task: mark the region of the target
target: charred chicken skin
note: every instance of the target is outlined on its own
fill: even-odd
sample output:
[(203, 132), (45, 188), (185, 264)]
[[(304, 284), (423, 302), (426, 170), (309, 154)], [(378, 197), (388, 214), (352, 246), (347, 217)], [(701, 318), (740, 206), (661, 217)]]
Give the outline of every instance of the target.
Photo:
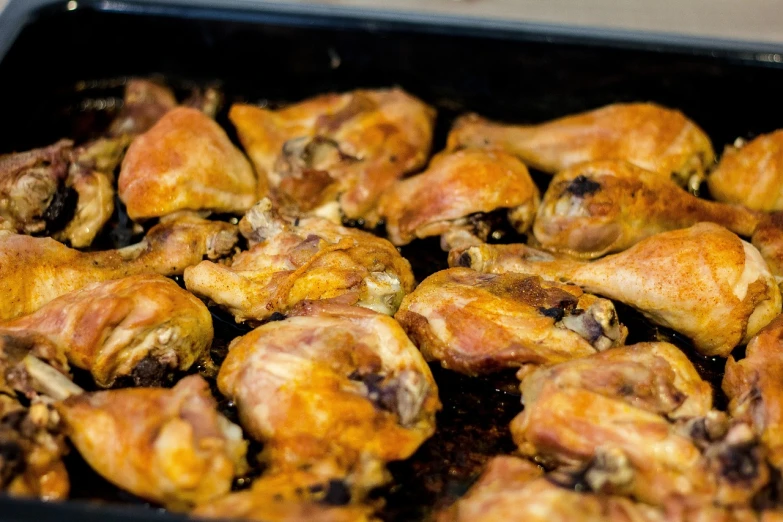
[(103, 391), (76, 395), (56, 404), (70, 439), (87, 462), (103, 477), (120, 487), (142, 498), (162, 504), (171, 510), (184, 510), (227, 494), (235, 476), (244, 472), (246, 445), (240, 428), (218, 413), (207, 383), (200, 376), (188, 376), (171, 389), (157, 388), (134, 388)]
[(656, 174), (622, 161), (601, 161), (581, 164), (558, 173), (551, 181), (538, 212), (533, 230), (537, 242), (545, 249), (581, 258), (593, 258), (625, 250), (645, 238), (660, 232), (688, 227), (700, 222), (712, 222), (724, 226), (741, 236), (750, 237), (754, 232), (762, 216), (743, 207), (713, 202), (698, 198), (683, 190), (671, 181)]
[(709, 137), (695, 124), (678, 111), (650, 103), (616, 104), (534, 125), (508, 125), (491, 122), (475, 115), (466, 116), (456, 122), (448, 138), (448, 149), (453, 150), (466, 147), (500, 148), (515, 154), (527, 165), (552, 174), (583, 162), (598, 160), (622, 160), (672, 179), (680, 185), (696, 189), (706, 170), (714, 161), (715, 156)]
[(390, 240), (396, 245), (404, 245), (417, 238), (441, 235), (449, 243), (448, 235), (463, 232), (485, 241), (490, 230), (483, 222), (480, 215), (504, 209), (511, 223), (517, 231), (524, 234), (531, 225), (540, 199), (539, 192), (524, 165), (512, 155), (501, 151), (465, 150), (452, 153), (444, 153), (434, 158), (425, 172), (398, 182), (385, 192), (380, 201), (378, 213), (385, 221)]
[(11, 234), (0, 235), (0, 283), (6, 293), (0, 308), (0, 319), (10, 319), (29, 314), (56, 298), (92, 283), (125, 277), (133, 274), (154, 273), (165, 275), (181, 275), (186, 267), (197, 264), (204, 258), (217, 259), (231, 252), (237, 240), (236, 226), (223, 222), (205, 220), (190, 214), (172, 215), (152, 228), (140, 243), (118, 250), (85, 253), (67, 247), (55, 240)]
[(275, 111), (242, 104), (232, 106), (229, 116), (237, 129), (240, 140), (253, 163), (261, 183), (267, 182), (271, 196), (280, 206), (297, 215), (319, 215), (338, 221), (342, 218), (361, 219), (371, 215), (379, 196), (397, 179), (420, 168), (426, 163), (432, 140), (435, 111), (421, 101), (399, 89), (384, 90), (359, 90), (343, 94), (326, 94)]
[(342, 227), (322, 218), (286, 219), (271, 208), (271, 202), (265, 198), (251, 209), (240, 223), (240, 230), (250, 243), (250, 249), (239, 253), (227, 265), (206, 261), (185, 270), (185, 284), (190, 291), (210, 299), (233, 314), (237, 321), (263, 321), (276, 312), (284, 314), (300, 301), (307, 300), (335, 300), (368, 308), (391, 315), (396, 311), (404, 295), (413, 289), (414, 281), (409, 264), (388, 241), (356, 229)]
[(426, 363), (400, 327), (392, 318), (362, 308), (313, 302), (301, 304), (284, 320), (267, 323), (233, 342), (218, 376), (219, 390), (237, 405), (242, 425), (251, 436), (264, 442), (264, 459), (269, 465), (267, 473), (284, 477), (299, 486), (298, 473), (310, 474), (314, 483), (321, 484), (330, 480), (343, 481), (352, 496), (362, 497), (368, 490), (388, 480), (384, 467), (387, 462), (407, 458), (435, 431), (435, 412), (440, 408), (436, 384)]
[(700, 223), (688, 228), (656, 234), (620, 253), (589, 262), (560, 259), (524, 245), (483, 245), (450, 252), (450, 265), (465, 266), (484, 272), (497, 273), (512, 272), (541, 275), (544, 279), (569, 281), (590, 292), (623, 302), (638, 309), (651, 321), (682, 333), (690, 338), (699, 352), (706, 355), (728, 356), (734, 347), (747, 342), (781, 311), (781, 296), (774, 278), (757, 250), (723, 227), (710, 223)]
[(509, 273), (500, 275), (480, 273), (466, 268), (453, 268), (433, 274), (423, 281), (414, 292), (405, 297), (395, 317), (418, 346), (427, 360), (439, 361), (444, 367), (471, 375), (528, 364), (548, 364), (585, 356), (610, 347), (622, 345), (628, 330), (619, 323), (614, 307), (610, 301), (586, 294), (577, 286), (544, 281), (540, 277)]

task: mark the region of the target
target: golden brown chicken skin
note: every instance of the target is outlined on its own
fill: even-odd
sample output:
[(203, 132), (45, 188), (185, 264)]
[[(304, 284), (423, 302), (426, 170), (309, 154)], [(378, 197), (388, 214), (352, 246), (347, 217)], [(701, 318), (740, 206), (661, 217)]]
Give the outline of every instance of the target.
[(431, 145), (435, 114), (434, 110), (416, 98), (399, 89), (382, 90), (358, 90), (343, 94), (324, 94), (278, 110), (270, 110), (243, 104), (233, 104), (229, 116), (236, 127), (240, 140), (253, 163), (260, 179), (259, 183), (267, 182), (271, 191), (270, 195), (282, 206), (297, 214), (317, 214), (338, 220), (342, 217), (353, 219), (364, 218), (371, 214), (379, 196), (398, 178), (423, 166), (427, 159)]
[(321, 303), (303, 303), (285, 320), (268, 323), (233, 341), (218, 376), (218, 386), (222, 393), (237, 405), (241, 423), (248, 434), (264, 442), (264, 460), (269, 464), (268, 473), (291, 477), (298, 472), (312, 473), (319, 482), (331, 479), (343, 481), (352, 495), (360, 496), (387, 480), (384, 464), (409, 457), (435, 431), (435, 413), (440, 407), (436, 384), (425, 361), (399, 325), (391, 318), (363, 308)]
[(689, 228), (661, 233), (645, 239), (623, 252), (590, 262), (583, 262), (559, 258), (523, 245), (483, 245), (450, 252), (450, 264), (492, 273), (514, 272), (539, 275), (550, 280), (563, 279), (578, 285), (585, 290), (635, 307), (653, 322), (680, 332), (692, 339), (697, 350), (704, 355), (728, 356), (734, 347), (747, 342), (780, 312), (781, 297), (774, 278), (757, 250), (723, 227), (710, 223), (699, 223)]
[(188, 376), (171, 389), (157, 388), (135, 388), (104, 391), (76, 395), (56, 404), (66, 426), (68, 436), (85, 460), (102, 476), (119, 487), (145, 499), (177, 511), (191, 508), (196, 504), (210, 501), (228, 493), (234, 477), (245, 471), (246, 442), (242, 438), (242, 430), (218, 413), (207, 383), (200, 376)]
[(240, 223), (240, 229), (250, 243), (249, 250), (240, 252), (227, 264), (205, 261), (184, 271), (187, 290), (208, 298), (227, 310), (239, 321), (268, 319), (275, 312), (284, 313), (303, 300), (335, 300), (368, 308), (391, 315), (396, 311), (404, 295), (413, 289), (414, 281), (409, 264), (388, 241), (360, 230), (342, 227), (322, 218), (286, 219), (272, 209), (271, 202), (265, 198), (250, 210)]
[(626, 249), (645, 238), (660, 232), (688, 227), (700, 222), (714, 222), (742, 236), (751, 237), (761, 216), (742, 207), (699, 199), (678, 187), (675, 183), (657, 174), (622, 161), (600, 161), (581, 164), (558, 173), (552, 180), (537, 214), (533, 230), (537, 242), (545, 249), (581, 258), (594, 258)]
[(222, 128), (210, 118), (196, 109), (180, 107), (168, 112), (148, 131), (133, 140), (123, 160), (118, 182), (118, 193), (132, 219), (137, 220), (163, 216), (181, 210), (209, 210), (218, 212), (243, 213), (257, 201), (257, 184), (255, 175), (250, 164), (241, 152), (235, 148)]
[(718, 165), (709, 175), (708, 182), (711, 195), (718, 200), (742, 205), (754, 209), (766, 211), (774, 211), (783, 210), (783, 156), (783, 129), (760, 136), (746, 143), (739, 139), (733, 146), (726, 147)]
[(456, 121), (448, 139), (448, 149), (453, 150), (465, 147), (502, 148), (520, 157), (527, 165), (549, 173), (554, 173), (586, 161), (603, 160), (624, 160), (668, 178), (672, 177), (679, 185), (696, 189), (706, 170), (714, 161), (715, 156), (710, 140), (703, 130), (678, 111), (650, 103), (618, 103), (582, 113), (532, 125), (511, 125), (495, 123), (471, 114)]
[(171, 216), (152, 228), (140, 243), (118, 250), (85, 253), (68, 247), (52, 239), (10, 234), (0, 235), (0, 283), (6, 294), (0, 306), (0, 319), (10, 319), (29, 314), (56, 298), (92, 283), (125, 277), (142, 273), (158, 273), (162, 275), (181, 275), (186, 267), (197, 264), (204, 258), (217, 259), (231, 252), (237, 240), (237, 227), (228, 223), (206, 220), (187, 214)]
[(481, 220), (470, 219), (474, 214), (505, 210), (513, 226), (521, 233), (525, 233), (532, 223), (540, 197), (538, 189), (531, 179), (526, 167), (512, 155), (501, 151), (466, 150), (441, 154), (433, 159), (426, 171), (416, 176), (398, 182), (385, 192), (380, 201), (378, 213), (385, 221), (390, 240), (396, 245), (405, 245), (414, 239), (463, 231), (476, 236), (482, 241), (486, 240), (490, 228), (481, 226)]
[(8, 321), (0, 321), (0, 335), (9, 336), (31, 334), (42, 335), (65, 353), (71, 365), (90, 372), (98, 386), (110, 388), (119, 377), (132, 376), (138, 385), (161, 384), (168, 372), (175, 370), (185, 371), (205, 355), (213, 336), (211, 315), (201, 301), (169, 279), (155, 274), (147, 274), (91, 284), (53, 300), (32, 314)]
[(405, 297), (395, 317), (418, 346), (427, 360), (438, 361), (446, 368), (472, 375), (491, 372), (507, 367), (518, 367), (525, 364), (548, 364), (585, 356), (610, 347), (622, 345), (628, 330), (619, 323), (614, 307), (610, 301), (586, 294), (577, 286), (544, 281), (540, 277), (517, 274), (484, 274), (465, 268), (452, 268), (434, 274), (423, 281), (414, 292)]

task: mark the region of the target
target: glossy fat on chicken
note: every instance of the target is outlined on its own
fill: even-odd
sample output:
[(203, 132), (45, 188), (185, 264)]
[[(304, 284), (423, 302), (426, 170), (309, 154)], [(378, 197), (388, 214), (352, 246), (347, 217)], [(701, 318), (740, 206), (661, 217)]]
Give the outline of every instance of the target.
[(167, 112), (150, 130), (134, 139), (123, 160), (118, 182), (119, 197), (125, 204), (128, 215), (135, 220), (164, 216), (180, 210), (207, 210), (230, 213), (242, 213), (251, 207), (258, 199), (256, 178), (250, 163), (231, 142), (223, 129), (209, 117), (194, 108), (178, 107)]
[(77, 395), (55, 404), (64, 421), (69, 438), (90, 466), (103, 477), (119, 487), (147, 500), (162, 504), (169, 509), (179, 511), (213, 500), (228, 493), (234, 477), (244, 472), (246, 445), (240, 428), (218, 413), (207, 382), (198, 376), (189, 376), (178, 382), (172, 389), (156, 388), (133, 388), (102, 391)]
[(533, 232), (538, 243), (545, 249), (581, 258), (594, 258), (626, 249), (645, 238), (660, 232), (688, 227), (700, 222), (712, 222), (723, 226), (742, 236), (751, 237), (762, 216), (742, 207), (699, 199), (682, 189), (669, 179), (623, 161), (600, 161), (581, 164), (559, 172), (552, 180), (537, 213)]
[(459, 118), (448, 137), (448, 150), (454, 150), (465, 147), (501, 148), (519, 156), (528, 166), (550, 173), (554, 173), (583, 162), (598, 160), (623, 160), (656, 173), (667, 179), (671, 177), (680, 185), (695, 188), (714, 161), (715, 156), (709, 137), (698, 126), (679, 111), (651, 103), (620, 103), (534, 125), (510, 125), (491, 122), (475, 115)]
[(550, 280), (564, 279), (580, 286), (586, 291), (625, 303), (638, 309), (651, 321), (682, 333), (690, 338), (699, 352), (705, 355), (727, 357), (735, 346), (748, 342), (756, 333), (781, 312), (781, 297), (776, 282), (758, 250), (721, 226), (710, 223), (700, 223), (686, 229), (665, 232), (649, 237), (623, 252), (591, 262), (583, 262), (559, 258), (523, 245), (483, 245), (450, 252), (449, 261), (451, 265), (466, 266), (480, 271), (494, 273), (514, 272), (539, 275)]
[(754, 209), (766, 211), (774, 211), (783, 210), (783, 136), (783, 129), (762, 135), (746, 143), (739, 139), (733, 146), (726, 147), (718, 165), (709, 175), (708, 182), (710, 193), (716, 200), (739, 204)]
[(233, 341), (218, 376), (219, 390), (237, 405), (241, 424), (250, 435), (264, 443), (264, 459), (277, 474), (303, 469), (322, 470), (323, 477), (343, 480), (351, 491), (366, 491), (388, 480), (382, 467), (386, 462), (408, 458), (435, 431), (435, 413), (440, 408), (437, 387), (427, 364), (394, 319), (363, 308), (321, 303), (303, 303), (285, 320), (268, 323)]
[(303, 300), (334, 300), (348, 304), (354, 304), (391, 315), (396, 311), (404, 295), (413, 290), (414, 280), (409, 264), (389, 242), (366, 232), (337, 225), (323, 218), (286, 219), (273, 210), (267, 198), (252, 208), (240, 223), (241, 232), (249, 239), (250, 249), (236, 255), (229, 263), (223, 264), (205, 261), (184, 271), (187, 290), (208, 298), (227, 310), (239, 321), (267, 319), (276, 312), (284, 313)]
[(125, 277), (142, 273), (157, 273), (163, 275), (181, 275), (186, 267), (197, 264), (204, 258), (217, 259), (231, 252), (237, 240), (237, 227), (228, 223), (206, 220), (190, 214), (181, 214), (168, 217), (149, 230), (143, 241), (122, 249), (98, 252), (81, 252), (49, 238), (37, 238), (13, 234), (0, 234), (0, 286), (5, 290), (4, 298), (0, 304), (0, 320), (11, 319), (32, 313), (54, 299), (92, 283)]
[(484, 472), (470, 490), (451, 507), (440, 512), (434, 519), (438, 522), (470, 522), (478, 520), (485, 522), (655, 522), (671, 521), (661, 510), (620, 497), (580, 492), (561, 486), (544, 476), (543, 470), (532, 463), (516, 457), (498, 456), (490, 460)]
[(404, 174), (417, 170), (426, 163), (431, 145), (435, 114), (435, 110), (400, 89), (358, 90), (342, 94), (324, 94), (275, 111), (242, 104), (233, 105), (229, 114), (245, 150), (252, 161), (262, 183), (268, 183), (273, 199), (294, 213), (323, 215), (338, 221), (342, 216), (352, 219), (365, 218), (371, 214), (381, 193)]
[(438, 361), (446, 368), (470, 375), (475, 375), (528, 364), (548, 364), (586, 356), (613, 346), (623, 345), (628, 330), (620, 324), (612, 302), (585, 293), (577, 286), (545, 281), (538, 277), (519, 274), (484, 274), (465, 268), (452, 268), (434, 274), (423, 281), (414, 292), (405, 297), (395, 317), (418, 346), (427, 360)]
[(465, 150), (452, 153), (443, 153), (434, 158), (425, 172), (399, 182), (386, 191), (380, 200), (378, 213), (385, 221), (390, 240), (396, 245), (405, 245), (414, 239), (439, 235), (458, 230), (463, 230), (486, 241), (489, 228), (480, 224), (481, 217), (474, 214), (504, 210), (515, 229), (523, 234), (531, 226), (540, 198), (539, 192), (524, 165), (512, 155), (501, 151)]
[(770, 463), (779, 469), (783, 469), (783, 316), (779, 316), (750, 341), (746, 349), (745, 357), (738, 360), (731, 356), (727, 362), (722, 387), (730, 401), (729, 410), (733, 418), (750, 423), (768, 450), (768, 456)]
[(138, 384), (161, 384), (167, 374), (174, 370), (186, 370), (204, 355), (210, 345), (213, 335), (211, 314), (201, 301), (169, 279), (155, 274), (133, 276), (105, 282), (94, 283), (55, 299), (33, 313), (13, 320), (0, 322), (0, 335), (31, 334), (42, 335), (61, 349), (73, 366), (89, 371), (99, 387), (111, 387), (117, 378), (131, 375)]

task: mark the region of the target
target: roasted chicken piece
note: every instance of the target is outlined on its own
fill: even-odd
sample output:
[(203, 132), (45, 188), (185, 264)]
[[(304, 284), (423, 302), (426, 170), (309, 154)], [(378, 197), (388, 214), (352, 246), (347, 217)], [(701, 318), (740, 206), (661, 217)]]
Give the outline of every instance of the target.
[(265, 198), (252, 208), (240, 222), (240, 231), (249, 239), (250, 249), (237, 254), (228, 265), (205, 261), (184, 271), (187, 290), (208, 298), (229, 311), (239, 321), (267, 319), (276, 312), (285, 313), (300, 301), (329, 299), (365, 307), (391, 315), (396, 311), (404, 295), (413, 289), (414, 281), (409, 264), (389, 242), (366, 232), (337, 225), (328, 220), (316, 217), (290, 220), (279, 215), (272, 207), (269, 199)]
[(601, 161), (581, 164), (558, 173), (553, 179), (538, 210), (533, 231), (537, 242), (546, 249), (580, 258), (595, 258), (610, 253), (623, 251), (643, 239), (660, 232), (688, 227), (700, 222), (712, 222), (723, 226), (742, 236), (751, 237), (762, 216), (743, 207), (699, 199), (683, 190), (671, 181), (657, 174), (622, 161)]
[(509, 220), (516, 230), (523, 234), (531, 226), (540, 198), (539, 192), (524, 165), (512, 155), (499, 151), (465, 150), (436, 156), (425, 172), (397, 183), (384, 193), (379, 203), (378, 213), (385, 221), (390, 240), (396, 245), (404, 245), (417, 238), (441, 235), (446, 243), (450, 243), (448, 235), (466, 233), (484, 242), (490, 232), (490, 226), (483, 218), (485, 214), (501, 210), (506, 212)]
[(620, 103), (534, 125), (508, 125), (491, 122), (474, 115), (463, 117), (456, 122), (448, 138), (448, 149), (453, 150), (465, 147), (502, 148), (518, 156), (529, 166), (552, 174), (580, 163), (597, 160), (624, 160), (642, 168), (655, 172), (666, 178), (673, 178), (679, 185), (697, 189), (706, 169), (714, 162), (715, 155), (709, 137), (695, 124), (678, 111), (650, 103)]
[(183, 378), (172, 389), (156, 388), (134, 388), (103, 391), (77, 395), (55, 404), (65, 424), (68, 436), (85, 460), (102, 476), (119, 487), (150, 501), (163, 504), (169, 509), (179, 511), (213, 500), (229, 492), (234, 477), (246, 470), (246, 445), (240, 428), (218, 413), (207, 383), (198, 375)]
[(525, 364), (548, 364), (585, 356), (610, 347), (622, 345), (628, 331), (619, 321), (612, 302), (585, 293), (577, 286), (544, 281), (540, 277), (517, 274), (484, 274), (465, 268), (451, 268), (428, 277), (410, 294), (405, 297), (399, 310), (395, 316), (427, 360), (439, 361), (443, 367), (471, 375), (486, 373), (508, 367), (518, 367)]
[(149, 230), (143, 241), (119, 250), (86, 253), (71, 249), (54, 240), (13, 234), (0, 234), (0, 283), (6, 294), (0, 306), (0, 319), (11, 319), (34, 312), (55, 298), (93, 283), (143, 273), (158, 273), (164, 275), (182, 274), (186, 267), (197, 264), (205, 257), (217, 259), (231, 252), (237, 240), (236, 226), (223, 222), (205, 220), (190, 214), (172, 215)]
[(777, 280), (779, 284), (783, 283), (783, 212), (775, 212), (762, 217), (751, 239), (752, 243), (759, 251)]
[(729, 410), (733, 418), (750, 423), (768, 450), (768, 458), (771, 464), (779, 470), (783, 470), (783, 316), (779, 316), (750, 341), (747, 347), (745, 358), (738, 360), (731, 356), (727, 362), (722, 388), (730, 400)]
[(124, 101), (121, 110), (109, 127), (108, 134), (113, 137), (119, 137), (125, 135), (134, 136), (146, 132), (167, 112), (177, 106), (177, 101), (171, 89), (151, 80), (135, 78), (129, 80), (125, 87)]
[(136, 221), (166, 215), (181, 210), (207, 210), (219, 212), (242, 213), (251, 207), (258, 199), (256, 178), (250, 164), (241, 152), (235, 148), (222, 128), (210, 118), (196, 109), (181, 107), (169, 111), (148, 131), (133, 140), (123, 160), (118, 182), (119, 198), (126, 204), (127, 215)]
[(274, 111), (248, 105), (235, 104), (228, 115), (237, 129), (240, 140), (252, 161), (262, 184), (266, 181), (276, 202), (291, 213), (326, 216), (338, 222), (341, 218), (358, 219), (371, 215), (379, 196), (397, 179), (422, 167), (427, 159), (432, 139), (435, 111), (416, 98), (399, 89), (383, 90), (359, 90), (343, 94), (326, 94)]
[[(267, 473), (287, 478), (303, 472), (313, 475), (312, 480), (318, 484), (333, 480), (344, 483), (349, 498), (362, 498), (366, 492), (386, 481), (385, 462), (408, 458), (435, 431), (435, 413), (440, 407), (436, 384), (426, 363), (395, 320), (373, 311), (351, 306), (311, 302), (300, 304), (285, 320), (268, 323), (233, 341), (218, 376), (218, 386), (221, 392), (236, 404), (242, 426), (253, 437), (264, 442), (263, 456), (269, 467)], [(293, 482), (301, 486), (301, 479)]]
[(18, 153), (0, 156), (0, 229), (25, 234), (42, 233), (59, 221), (68, 220), (67, 211), (74, 198), (65, 185), (73, 142), (66, 140), (62, 140), (49, 147)]
[(137, 385), (161, 385), (170, 371), (187, 369), (204, 356), (212, 341), (213, 333), (211, 315), (201, 301), (169, 279), (155, 274), (146, 274), (90, 284), (51, 301), (32, 314), (8, 321), (0, 321), (0, 335), (8, 337), (32, 334), (43, 336), (65, 354), (72, 365), (90, 372), (98, 386), (110, 388), (119, 377), (131, 376)]
[(726, 147), (718, 165), (708, 177), (708, 185), (712, 196), (718, 200), (742, 205), (754, 209), (766, 211), (774, 211), (783, 210), (783, 193), (780, 189), (783, 184), (783, 129), (760, 136), (747, 143), (739, 138), (733, 146)]
[(586, 291), (628, 304), (638, 309), (651, 321), (682, 333), (690, 338), (699, 352), (706, 355), (727, 357), (734, 347), (747, 342), (781, 311), (781, 297), (776, 282), (758, 251), (725, 228), (711, 223), (699, 223), (689, 228), (660, 233), (643, 240), (626, 251), (590, 262), (561, 259), (523, 245), (482, 245), (449, 252), (449, 261), (452, 266), (466, 266), (484, 272), (498, 273), (513, 272), (538, 275), (551, 280), (566, 280), (580, 286)]

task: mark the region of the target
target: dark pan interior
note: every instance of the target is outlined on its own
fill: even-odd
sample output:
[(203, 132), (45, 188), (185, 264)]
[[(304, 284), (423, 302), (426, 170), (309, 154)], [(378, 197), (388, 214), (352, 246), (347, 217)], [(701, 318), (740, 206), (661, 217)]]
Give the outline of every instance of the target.
[[(439, 108), (435, 151), (443, 146), (448, 128), (456, 115), (471, 110), (501, 121), (534, 122), (619, 101), (654, 101), (683, 110), (706, 130), (718, 151), (737, 137), (751, 137), (783, 126), (783, 69), (739, 59), (726, 53), (696, 53), (658, 49), (627, 49), (545, 38), (541, 35), (458, 33), (393, 22), (372, 24), (309, 18), (247, 16), (236, 12), (185, 12), (183, 17), (114, 11), (110, 2), (71, 11), (49, 10), (24, 30), (0, 66), (0, 153), (46, 145), (66, 136), (81, 142), (102, 132), (121, 100), (123, 80), (130, 76), (159, 75), (184, 94), (190, 86), (218, 83), (226, 97), (226, 106), (235, 101), (278, 104), (329, 91), (398, 85)], [(434, 509), (449, 504), (468, 488), (490, 456), (513, 451), (507, 425), (521, 409), (512, 372), (487, 378), (471, 379), (434, 367), (444, 407), (438, 419), (438, 432), (408, 461), (391, 465), (394, 483), (377, 494), (387, 502), (381, 514), (385, 520), (421, 520)], [(107, 484), (73, 453), (68, 460), (74, 499), (135, 507), (126, 511), (123, 520), (140, 520), (159, 516), (155, 509)], [(119, 513), (85, 504), (52, 507), (0, 498), (1, 518), (11, 520), (115, 520)], [(724, 362), (698, 358), (683, 339), (650, 326), (634, 311), (618, 305), (621, 317), (631, 330), (630, 342), (666, 337), (682, 346), (717, 390), (717, 405), (726, 404), (718, 389)], [(445, 265), (445, 256), (431, 240), (404, 248), (420, 279)], [(217, 320), (217, 330), (222, 344), (242, 330)], [(225, 108), (217, 118), (229, 131)]]

